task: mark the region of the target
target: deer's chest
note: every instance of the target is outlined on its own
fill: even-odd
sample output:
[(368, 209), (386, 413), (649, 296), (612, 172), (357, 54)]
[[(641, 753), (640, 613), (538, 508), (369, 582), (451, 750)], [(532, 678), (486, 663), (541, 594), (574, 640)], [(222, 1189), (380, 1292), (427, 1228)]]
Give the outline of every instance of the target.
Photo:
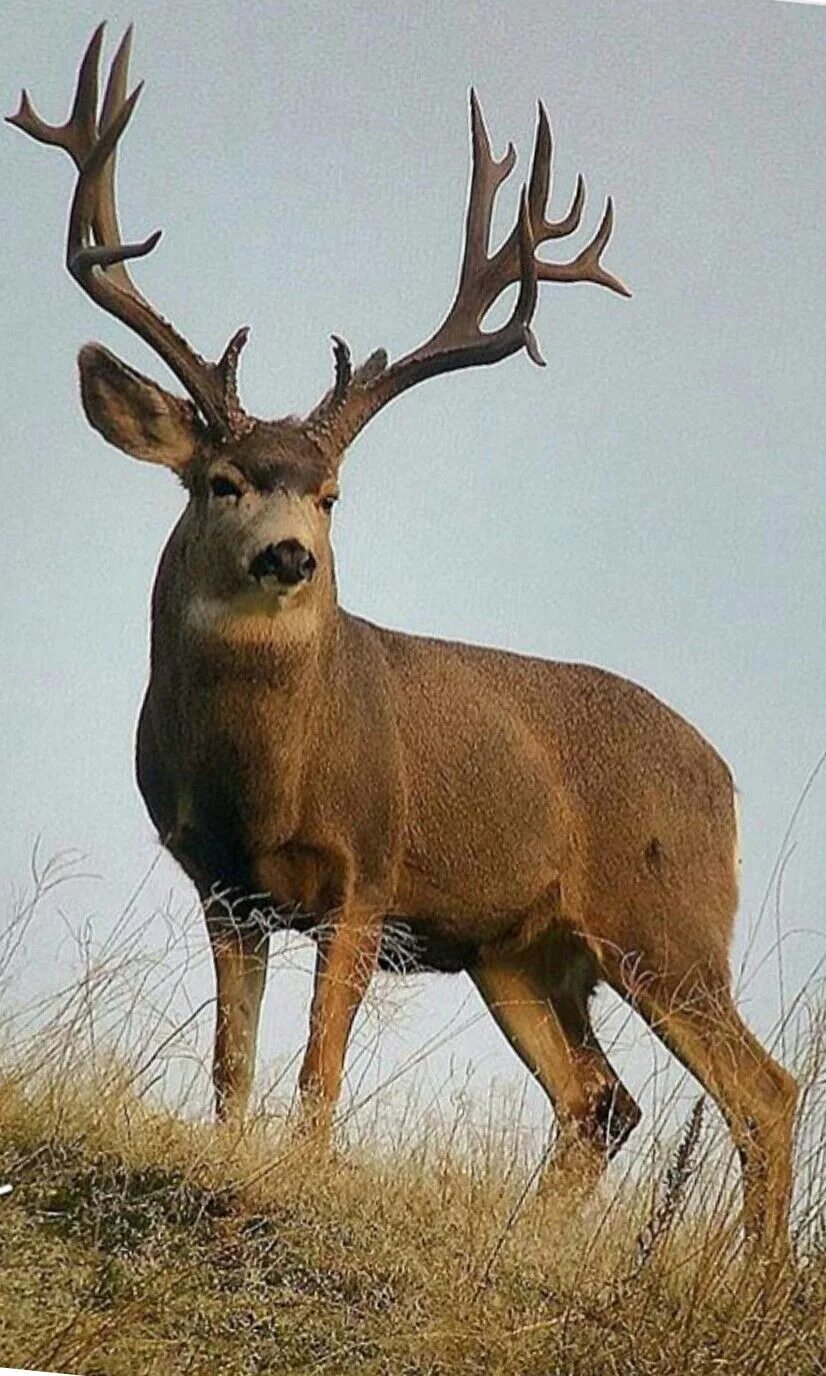
[(216, 700), (208, 691), (190, 698), (185, 709), (174, 715), (153, 713), (151, 697), (144, 710), (138, 732), (138, 781), (163, 842), (200, 888), (219, 882), (249, 889), (256, 883), (256, 856), (275, 852), (294, 840), (307, 809), (306, 791), (302, 787), (301, 753), (285, 748), (285, 730), (264, 702), (250, 694), (238, 701)]
[(374, 771), (367, 756), (359, 768), (349, 767), (349, 755), (339, 747), (342, 733), (288, 717), (275, 700), (243, 694), (236, 700), (211, 701), (207, 691), (179, 715), (175, 732), (160, 733), (149, 710), (139, 732), (139, 783), (162, 840), (203, 894), (219, 889), (247, 895), (266, 895), (279, 910), (320, 914), (338, 905), (353, 876), (372, 882), (387, 863), (396, 812), (386, 790), (376, 786)]

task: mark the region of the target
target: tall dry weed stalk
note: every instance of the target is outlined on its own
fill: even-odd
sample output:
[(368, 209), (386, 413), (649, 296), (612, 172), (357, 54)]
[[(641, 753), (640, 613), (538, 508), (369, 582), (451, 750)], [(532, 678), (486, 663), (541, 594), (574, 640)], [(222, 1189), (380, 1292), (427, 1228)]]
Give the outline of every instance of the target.
[(684, 1208), (687, 1196), (688, 1185), (697, 1168), (698, 1163), (696, 1159), (704, 1115), (705, 1100), (702, 1096), (695, 1101), (687, 1124), (667, 1169), (662, 1197), (654, 1206), (646, 1223), (637, 1235), (635, 1247), (637, 1270), (641, 1269), (649, 1263), (659, 1243), (670, 1230), (678, 1214)]

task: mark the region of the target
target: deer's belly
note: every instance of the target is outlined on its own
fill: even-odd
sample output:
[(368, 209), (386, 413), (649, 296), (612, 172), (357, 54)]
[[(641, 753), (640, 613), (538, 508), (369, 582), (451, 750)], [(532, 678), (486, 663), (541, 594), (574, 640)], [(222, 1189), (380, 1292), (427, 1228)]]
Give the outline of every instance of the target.
[(398, 916), (385, 918), (379, 957), (379, 967), (386, 972), (403, 975), (425, 972), (457, 973), (472, 966), (478, 957), (479, 944), (462, 938), (454, 931)]

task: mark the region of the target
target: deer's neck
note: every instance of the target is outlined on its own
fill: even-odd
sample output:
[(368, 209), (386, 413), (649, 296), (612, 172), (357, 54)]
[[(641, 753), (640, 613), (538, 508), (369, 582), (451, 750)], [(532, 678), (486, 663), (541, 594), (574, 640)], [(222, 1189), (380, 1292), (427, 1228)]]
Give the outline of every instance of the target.
[(341, 614), (333, 601), (322, 613), (297, 608), (271, 615), (200, 603), (190, 598), (164, 607), (162, 597), (155, 608), (149, 708), (156, 743), (171, 781), (175, 830), (183, 803), (205, 832), (254, 833), (257, 838), (291, 834), (301, 810), (302, 780), (317, 748), (318, 722), (335, 679)]

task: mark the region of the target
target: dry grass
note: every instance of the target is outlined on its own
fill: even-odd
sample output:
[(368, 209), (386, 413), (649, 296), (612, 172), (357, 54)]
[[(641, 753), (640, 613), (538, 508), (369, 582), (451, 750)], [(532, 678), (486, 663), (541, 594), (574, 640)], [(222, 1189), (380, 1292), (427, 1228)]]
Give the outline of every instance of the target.
[(606, 1219), (604, 1202), (582, 1213), (569, 1203), (528, 1204), (512, 1219), (521, 1179), (507, 1164), (456, 1159), (432, 1142), (407, 1155), (355, 1152), (332, 1163), (259, 1123), (236, 1135), (150, 1111), (114, 1069), (103, 1084), (9, 1076), (0, 1090), (0, 1171), (16, 1188), (2, 1203), (3, 1306), (0, 1321), (0, 1357), (4, 1363), (91, 1374), (306, 1372), (423, 1373), (627, 1373), (817, 1372), (826, 1347), (826, 1254), (823, 1236), (806, 1238), (799, 1277), (762, 1286), (734, 1252), (730, 1233), (702, 1214), (685, 1215), (641, 1258), (637, 1243), (649, 1205), (645, 1190), (626, 1189)]
[[(308, 1372), (400, 1376), (493, 1372), (501, 1376), (689, 1373), (693, 1376), (826, 1372), (826, 1157), (823, 1138), (823, 1029), (809, 1007), (797, 1060), (808, 1085), (800, 1140), (795, 1231), (798, 1266), (795, 1276), (760, 1274), (741, 1255), (731, 1207), (736, 1175), (720, 1133), (695, 1114), (661, 1159), (657, 1175), (611, 1182), (585, 1206), (559, 1196), (539, 1203), (531, 1186), (531, 1163), (510, 1127), (489, 1120), (476, 1132), (406, 1130), (387, 1144), (363, 1129), (333, 1161), (312, 1152), (280, 1117), (262, 1115), (242, 1130), (222, 1130), (162, 1109), (150, 1091), (163, 1036), (157, 1020), (144, 1023), (144, 1041), (122, 1041), (125, 991), (144, 988), (123, 950), (109, 945), (47, 1011), (11, 1020), (0, 1065), (0, 1179), (15, 1187), (0, 1203), (0, 1363), (98, 1376), (221, 1376)], [(6, 937), (7, 969), (54, 871), (36, 873), (34, 906), (22, 906)]]

